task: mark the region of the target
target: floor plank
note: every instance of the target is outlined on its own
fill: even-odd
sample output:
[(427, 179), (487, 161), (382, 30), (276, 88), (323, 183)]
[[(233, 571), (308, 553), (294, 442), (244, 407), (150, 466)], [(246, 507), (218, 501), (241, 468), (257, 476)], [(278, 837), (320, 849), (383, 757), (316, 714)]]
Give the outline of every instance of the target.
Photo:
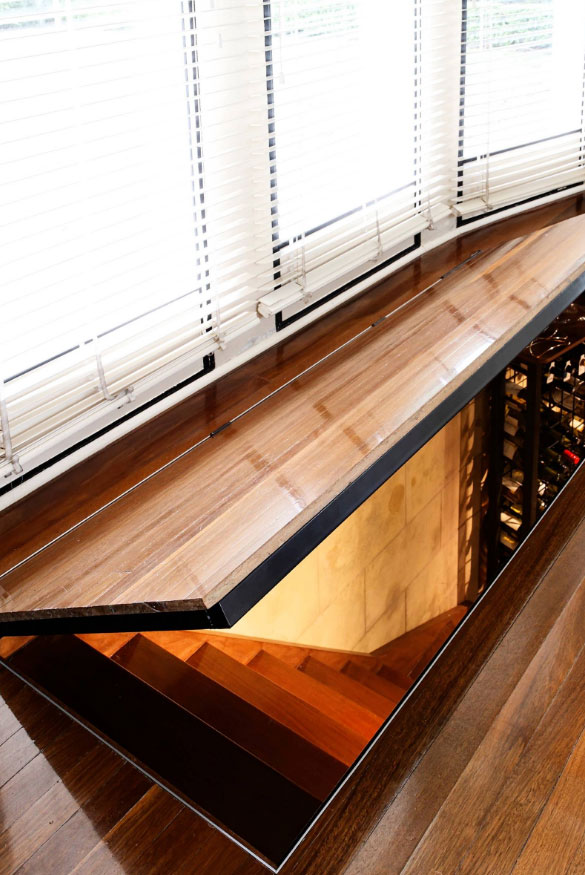
[(514, 875), (530, 875), (537, 871), (556, 871), (565, 872), (570, 869), (575, 855), (585, 837), (585, 733), (582, 732), (560, 777), (543, 809), (537, 822), (513, 869)]

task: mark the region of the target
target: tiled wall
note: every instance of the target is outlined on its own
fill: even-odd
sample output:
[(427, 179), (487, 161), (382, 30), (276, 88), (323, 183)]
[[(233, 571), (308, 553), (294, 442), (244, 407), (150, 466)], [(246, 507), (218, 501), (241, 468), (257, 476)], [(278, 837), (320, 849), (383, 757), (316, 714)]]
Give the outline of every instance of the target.
[(458, 596), (460, 461), (460, 416), (457, 416), (323, 542), (233, 628), (233, 633), (334, 648), (370, 651), (457, 604)]

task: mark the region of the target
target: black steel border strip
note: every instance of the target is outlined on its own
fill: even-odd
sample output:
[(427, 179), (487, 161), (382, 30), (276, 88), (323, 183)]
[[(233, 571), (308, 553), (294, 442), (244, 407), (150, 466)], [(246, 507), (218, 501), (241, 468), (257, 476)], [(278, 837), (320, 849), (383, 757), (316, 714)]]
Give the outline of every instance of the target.
[(394, 445), (302, 527), (251, 572), (214, 606), (207, 610), (161, 610), (160, 605), (152, 604), (152, 611), (89, 614), (82, 607), (78, 616), (56, 617), (40, 615), (36, 618), (0, 621), (0, 636), (84, 632), (146, 631), (180, 629), (229, 628), (243, 616), (323, 540), (368, 498), (498, 374), (536, 336), (573, 301), (585, 291), (585, 270), (553, 299), (456, 389)]

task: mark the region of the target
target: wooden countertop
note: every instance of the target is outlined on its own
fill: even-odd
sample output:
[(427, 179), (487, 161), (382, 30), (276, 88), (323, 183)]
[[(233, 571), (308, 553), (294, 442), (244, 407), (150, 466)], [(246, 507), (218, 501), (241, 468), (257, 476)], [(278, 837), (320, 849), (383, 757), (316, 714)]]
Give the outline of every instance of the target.
[[(135, 614), (142, 629), (152, 620), (155, 625), (218, 625), (236, 620), (366, 497), (585, 287), (585, 216), (579, 215), (475, 254), (458, 269), (417, 297), (426, 284), (424, 274), (391, 300), (381, 314), (392, 312), (353, 339), (271, 393), (216, 434), (203, 439), (195, 448), (0, 579), (0, 633), (27, 630), (26, 620), (93, 615), (107, 625), (116, 616)], [(6, 515), (7, 554), (18, 560), (42, 541), (42, 526), (28, 542), (10, 539), (19, 510)], [(204, 611), (199, 618), (186, 623), (183, 611)], [(262, 398), (262, 387), (258, 387), (254, 403)]]

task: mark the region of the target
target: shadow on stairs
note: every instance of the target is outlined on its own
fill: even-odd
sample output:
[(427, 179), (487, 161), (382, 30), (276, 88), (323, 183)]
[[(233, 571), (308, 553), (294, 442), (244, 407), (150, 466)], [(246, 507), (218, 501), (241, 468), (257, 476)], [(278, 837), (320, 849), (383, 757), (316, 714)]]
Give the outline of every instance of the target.
[(467, 611), (461, 605), (398, 638), (371, 654), (366, 654), (280, 643), (213, 632), (184, 631), (5, 638), (0, 641), (0, 655), (6, 665), (96, 732), (121, 753), (203, 815), (273, 865), (281, 862), (314, 818), (320, 808)]

